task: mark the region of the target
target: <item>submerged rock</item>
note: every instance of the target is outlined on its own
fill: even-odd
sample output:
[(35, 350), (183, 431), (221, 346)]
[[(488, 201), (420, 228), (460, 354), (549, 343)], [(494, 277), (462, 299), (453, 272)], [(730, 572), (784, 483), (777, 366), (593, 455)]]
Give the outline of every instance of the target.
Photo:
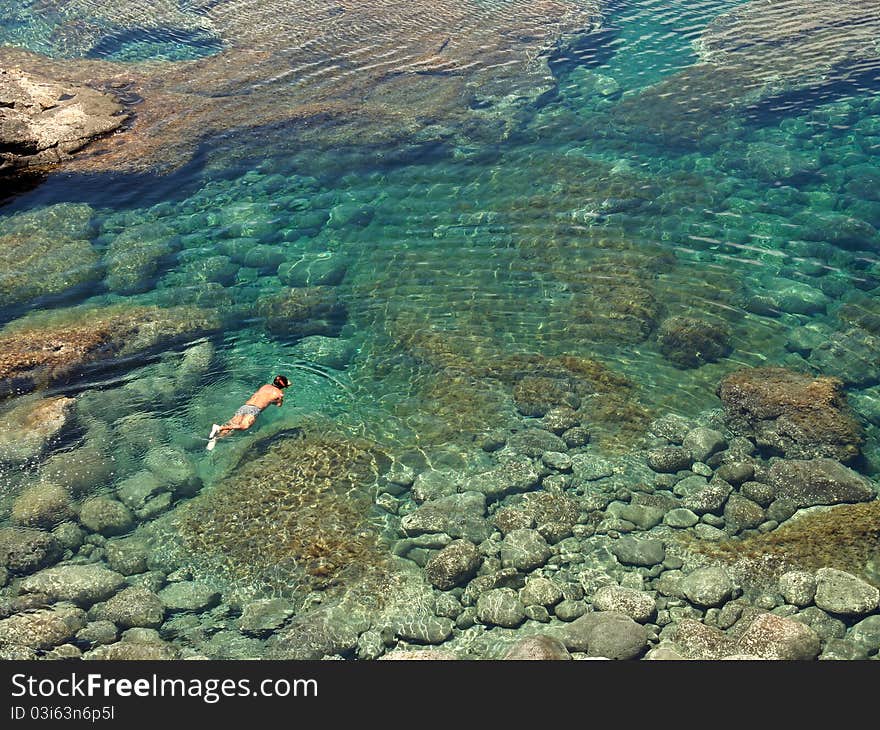
[(198, 581), (182, 581), (176, 583), (172, 583), (159, 591), (158, 596), (167, 610), (172, 613), (181, 611), (200, 612), (207, 610), (218, 604), (220, 600), (220, 593), (214, 588), (206, 583)]
[(111, 241), (105, 255), (106, 275), (107, 286), (110, 290), (123, 294), (133, 294), (147, 291), (153, 286), (161, 261), (173, 252), (171, 230), (161, 225), (145, 223), (140, 225), (128, 227)]
[(105, 600), (111, 596), (124, 585), (124, 579), (122, 575), (96, 564), (88, 565), (63, 565), (43, 570), (22, 580), (20, 590), (24, 593), (46, 594), (50, 601), (65, 601), (84, 607), (88, 607), (97, 602)]
[(277, 294), (266, 295), (258, 299), (254, 306), (254, 312), (260, 319), (269, 333), (277, 336), (301, 338), (314, 335), (337, 336), (347, 316), (346, 307), (338, 298), (333, 288), (321, 286), (303, 288), (289, 288)]
[(60, 434), (69, 422), (75, 399), (62, 396), (35, 400), (29, 398), (0, 415), (0, 462), (21, 463), (38, 459), (58, 438)]
[(524, 572), (528, 572), (545, 564), (552, 552), (545, 539), (537, 530), (529, 529), (516, 529), (507, 533), (502, 541), (500, 555), (503, 567), (513, 567)]
[(89, 619), (93, 621), (109, 621), (121, 628), (125, 629), (134, 627), (157, 628), (162, 624), (166, 613), (164, 605), (157, 595), (144, 587), (134, 586), (124, 589), (105, 602), (94, 606), (89, 612)]
[(592, 657), (604, 657), (611, 659), (625, 660), (638, 658), (646, 649), (648, 638), (646, 629), (622, 613), (598, 611), (588, 613), (566, 625), (554, 633), (562, 642), (569, 651), (585, 652)]
[(502, 658), (506, 660), (568, 660), (572, 658), (562, 642), (557, 638), (542, 634), (525, 637), (516, 642)]
[(7, 527), (0, 527), (0, 567), (6, 568), (11, 574), (27, 574), (53, 563), (60, 557), (61, 549), (55, 537), (50, 533), (42, 530), (34, 529)]
[(476, 608), (478, 620), (485, 624), (513, 628), (519, 626), (525, 619), (525, 609), (514, 589), (503, 587), (489, 590), (481, 594), (477, 600)]
[(24, 489), (14, 502), (12, 506), (11, 517), (13, 523), (29, 527), (37, 527), (50, 528), (73, 517), (75, 513), (72, 507), (70, 496), (66, 489), (56, 484), (46, 483), (39, 483)]
[(216, 313), (185, 306), (165, 308), (146, 306), (114, 305), (102, 308), (80, 307), (34, 313), (6, 325), (0, 333), (0, 397), (21, 393), (66, 381), (80, 373), (87, 367), (163, 347), (219, 329), (222, 322)]
[(194, 553), (212, 569), (235, 579), (247, 600), (257, 597), (247, 589), (262, 585), (271, 586), (285, 597), (292, 587), (338, 585), (348, 578), (379, 569), (389, 553), (378, 548), (376, 528), (368, 520), (374, 500), (373, 489), (389, 462), (376, 443), (335, 433), (331, 425), (322, 422), (320, 427), (285, 432), (283, 438), (273, 438), (265, 451), (253, 453), (224, 479), (178, 508), (169, 540), (181, 561)]
[(850, 411), (840, 381), (833, 378), (815, 378), (782, 368), (754, 368), (738, 371), (727, 376), (720, 382), (717, 392), (724, 406), (727, 423), (734, 433), (754, 439), (758, 446), (789, 458), (829, 457), (846, 463), (858, 457), (864, 439), (861, 427)]
[(815, 602), (817, 607), (834, 614), (859, 616), (874, 612), (880, 602), (880, 590), (854, 575), (830, 568), (822, 568), (816, 572), (816, 585)]
[(274, 634), (268, 641), (266, 647), (266, 658), (290, 660), (317, 660), (329, 655), (344, 655), (353, 653), (357, 647), (358, 635), (368, 628), (357, 616), (347, 615), (335, 606), (313, 610), (296, 616), (282, 629)]
[(454, 538), (463, 538), (475, 543), (481, 542), (489, 536), (490, 528), (485, 519), (486, 507), (486, 496), (478, 492), (470, 491), (426, 502), (401, 520), (401, 528), (409, 537), (427, 533), (445, 533)]
[(611, 545), (610, 550), (623, 565), (643, 566), (648, 567), (661, 563), (665, 558), (666, 552), (663, 541), (654, 539), (639, 539), (632, 537), (627, 536), (616, 539)]
[[(78, 209), (85, 208), (87, 220), (91, 213), (89, 207), (64, 204), (33, 213), (20, 214), (0, 222), (0, 297), (6, 306), (23, 304), (44, 298), (56, 298), (81, 291), (98, 282), (102, 274), (99, 256), (89, 240), (71, 237), (58, 230), (57, 219), (69, 215), (74, 218), (81, 214)], [(29, 219), (38, 217), (42, 225), (38, 227), (30, 225)], [(0, 104), (0, 116), (4, 111)], [(89, 235), (84, 231), (80, 235)]]
[(732, 350), (730, 333), (726, 325), (690, 317), (672, 317), (662, 322), (658, 329), (657, 336), (660, 352), (669, 360), (681, 368), (695, 368), (709, 362), (714, 362), (728, 355)]
[[(556, 81), (548, 65), (550, 52), (570, 34), (598, 25), (598, 3), (563, 0), (533, 4), (486, 5), (472, 0), (431, 6), (394, 0), (379, 5), (346, 7), (344, 24), (337, 24), (325, 6), (278, 5), (272, 17), (273, 32), (267, 38), (244, 3), (183, 5), (160, 3), (146, 15), (133, 0), (122, 0), (99, 9), (78, 0), (64, 4), (66, 22), (52, 40), (60, 45), (64, 63), (16, 49), (4, 49), (3, 66), (56, 74), (84, 83), (114, 83), (120, 76), (133, 85), (126, 90), (141, 97), (137, 107), (138, 123), (120, 135), (98, 145), (78, 169), (142, 171), (183, 165), (204, 138), (240, 130), (254, 143), (263, 143), (251, 130), (281, 124), (295, 136), (296, 145), (384, 144), (399, 139), (434, 142), (460, 133), (467, 139), (501, 139), (536, 99), (554, 88)], [(175, 52), (199, 50), (201, 59), (182, 63), (134, 64), (105, 52), (144, 32), (158, 41), (173, 40)], [(330, 24), (335, 54), (349, 59), (346, 69), (327, 68), (318, 87), (277, 76), (279, 69), (305, 69), (315, 62), (315, 49), (328, 38)], [(364, 225), (370, 206), (361, 201), (339, 201), (334, 209), (334, 225)], [(169, 106), (187, 113), (169, 116)], [(61, 91), (49, 96), (57, 106)]]
[(845, 502), (860, 502), (872, 500), (877, 496), (877, 490), (867, 478), (831, 459), (813, 459), (809, 460), (779, 460), (771, 466), (768, 473), (768, 481), (775, 491), (776, 497), (789, 500), (797, 508), (819, 505), (829, 505)]
[(477, 547), (472, 543), (466, 540), (455, 540), (429, 559), (425, 566), (425, 572), (432, 585), (441, 590), (447, 590), (470, 580), (476, 572), (481, 562), (481, 556)]
[(85, 611), (69, 604), (60, 604), (49, 609), (39, 609), (32, 612), (18, 613), (0, 621), (0, 645), (4, 644), (35, 649), (49, 649), (72, 640), (78, 631), (86, 625)]
[[(624, 120), (635, 135), (661, 138), (666, 144), (690, 146), (728, 141), (729, 128), (717, 122), (721, 117), (735, 123), (741, 115), (789, 107), (791, 98), (813, 98), (810, 92), (823, 92), (837, 84), (854, 83), (862, 69), (870, 67), (880, 56), (875, 42), (880, 26), (875, 1), (838, 3), (828, 0), (804, 3), (800, 0), (778, 0), (772, 3), (745, 2), (719, 15), (708, 24), (695, 44), (701, 60), (622, 100), (614, 112), (614, 120)], [(747, 161), (753, 173), (765, 180), (808, 179), (816, 164), (812, 160), (794, 159), (776, 148), (768, 161), (764, 157), (765, 147), (754, 148)]]
[(241, 617), (236, 624), (242, 633), (260, 638), (266, 637), (283, 626), (287, 620), (295, 613), (295, 606), (285, 599), (262, 599), (248, 603), (244, 606)]
[(763, 659), (780, 660), (811, 660), (816, 658), (820, 651), (820, 639), (812, 629), (797, 621), (767, 613), (762, 613), (753, 619), (737, 640), (738, 653), (752, 654)]
[(88, 499), (81, 505), (79, 517), (81, 523), (89, 530), (107, 536), (117, 535), (128, 531), (134, 525), (134, 519), (129, 509), (119, 501), (106, 496), (97, 496)]

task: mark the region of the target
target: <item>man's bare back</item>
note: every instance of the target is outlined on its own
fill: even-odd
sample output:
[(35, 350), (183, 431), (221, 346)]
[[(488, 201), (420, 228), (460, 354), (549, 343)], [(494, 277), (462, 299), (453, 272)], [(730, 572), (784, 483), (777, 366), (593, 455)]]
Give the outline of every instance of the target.
[(280, 407), (283, 403), (284, 397), (283, 388), (289, 387), (290, 382), (286, 376), (280, 375), (275, 377), (272, 384), (265, 384), (259, 388), (233, 416), (223, 425), (213, 424), (206, 450), (213, 450), (217, 440), (226, 437), (232, 432), (238, 430), (247, 430), (253, 425), (260, 412), (270, 405), (275, 404)]

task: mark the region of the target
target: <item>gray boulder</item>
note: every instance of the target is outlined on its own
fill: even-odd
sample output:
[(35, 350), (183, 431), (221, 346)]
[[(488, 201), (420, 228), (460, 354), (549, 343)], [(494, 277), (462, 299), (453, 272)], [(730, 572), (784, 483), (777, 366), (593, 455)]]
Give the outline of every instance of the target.
[(167, 610), (172, 613), (185, 611), (192, 612), (201, 612), (216, 606), (220, 600), (220, 593), (214, 588), (206, 583), (198, 581), (183, 581), (169, 584), (157, 594)]
[(738, 493), (730, 494), (730, 496), (725, 504), (723, 513), (727, 526), (732, 529), (739, 530), (752, 529), (757, 527), (766, 519), (764, 511), (759, 504)]
[(530, 428), (513, 434), (508, 440), (508, 446), (514, 451), (532, 458), (540, 458), (544, 452), (567, 452), (567, 447), (563, 439), (551, 432), (535, 428)]
[(71, 641), (86, 624), (86, 613), (82, 609), (72, 605), (62, 603), (47, 609), (39, 609), (29, 612), (17, 613), (0, 621), (0, 645), (5, 644), (33, 649), (48, 649)]
[(738, 652), (755, 655), (764, 659), (787, 660), (814, 660), (820, 653), (820, 639), (812, 629), (800, 622), (768, 613), (763, 613), (754, 618), (737, 640)]
[(880, 590), (854, 575), (838, 570), (830, 568), (822, 568), (817, 571), (815, 601), (816, 606), (823, 610), (834, 614), (856, 616), (868, 614), (877, 610), (880, 599)]
[(45, 569), (22, 580), (20, 587), (21, 593), (37, 593), (46, 595), (50, 601), (56, 602), (60, 601), (73, 603), (82, 607), (88, 607), (95, 603), (105, 600), (117, 592), (125, 583), (124, 577), (120, 574), (96, 564), (86, 565), (66, 565)]
[(400, 525), (405, 534), (410, 537), (428, 533), (445, 533), (454, 538), (463, 538), (477, 544), (488, 538), (491, 529), (484, 518), (486, 513), (486, 496), (479, 492), (469, 491), (426, 502), (417, 509), (403, 517)]
[(494, 468), (466, 479), (462, 487), (465, 492), (470, 491), (482, 493), (485, 497), (495, 499), (500, 498), (512, 493), (528, 491), (539, 484), (541, 476), (530, 459), (512, 459)]
[(847, 634), (847, 639), (860, 647), (869, 655), (877, 654), (880, 649), (880, 615), (872, 615), (858, 622), (851, 627)]
[(147, 546), (138, 540), (132, 539), (110, 539), (104, 545), (105, 557), (109, 566), (115, 571), (125, 576), (140, 574), (147, 571), (148, 553)]
[(802, 608), (808, 606), (813, 602), (816, 593), (817, 585), (816, 579), (813, 574), (805, 571), (789, 571), (780, 576), (778, 584), (778, 590), (787, 603)]
[(525, 528), (513, 530), (507, 533), (502, 541), (500, 555), (503, 567), (512, 567), (527, 572), (545, 564), (552, 553), (551, 549), (544, 538), (537, 530)]
[(546, 606), (553, 606), (559, 603), (563, 598), (563, 592), (559, 585), (553, 580), (540, 576), (533, 576), (528, 578), (525, 585), (520, 591), (519, 596), (521, 601), (526, 607), (535, 605)]
[(95, 621), (109, 621), (124, 629), (136, 627), (149, 628), (158, 628), (162, 623), (166, 613), (163, 604), (157, 595), (144, 587), (132, 586), (121, 591), (104, 603), (94, 606), (89, 613), (89, 619)]
[(731, 485), (721, 480), (713, 480), (711, 483), (686, 496), (682, 502), (682, 507), (686, 508), (698, 515), (710, 514), (720, 514), (733, 490)]
[(826, 458), (804, 460), (779, 460), (770, 467), (768, 474), (768, 481), (775, 490), (777, 498), (788, 499), (798, 508), (820, 505), (869, 501), (875, 498), (876, 490), (871, 481), (849, 468), (832, 459)]
[(595, 609), (602, 612), (613, 612), (625, 615), (640, 623), (644, 623), (651, 620), (656, 613), (656, 605), (655, 600), (649, 593), (619, 586), (609, 585), (600, 588), (592, 598), (592, 602)]
[(337, 607), (322, 607), (293, 617), (283, 628), (273, 634), (266, 643), (265, 658), (280, 660), (318, 660), (325, 656), (350, 654), (355, 652), (359, 635), (370, 628), (369, 624), (360, 617)]
[(662, 473), (675, 473), (685, 469), (689, 469), (694, 460), (689, 450), (679, 446), (668, 446), (650, 450), (647, 453), (647, 464), (654, 471)]
[(665, 546), (661, 540), (651, 539), (638, 539), (627, 535), (612, 542), (610, 549), (619, 562), (625, 565), (642, 566), (649, 567), (663, 562), (666, 555)]
[(718, 566), (710, 566), (696, 569), (684, 578), (681, 587), (687, 599), (698, 606), (707, 607), (719, 606), (730, 598), (734, 589), (733, 581), (725, 568)]
[(125, 505), (118, 501), (105, 496), (96, 496), (85, 501), (81, 506), (79, 518), (83, 526), (89, 530), (107, 536), (121, 534), (131, 529), (134, 521), (133, 515)]
[(474, 576), (481, 563), (481, 555), (477, 547), (472, 543), (466, 540), (455, 540), (429, 559), (425, 566), (425, 573), (432, 585), (441, 590), (448, 590), (458, 585), (465, 583)]
[(682, 444), (683, 448), (689, 451), (694, 460), (698, 462), (704, 462), (713, 454), (725, 448), (727, 443), (723, 435), (719, 431), (704, 427), (698, 427), (688, 432), (684, 439)]
[(452, 495), (456, 492), (456, 484), (452, 474), (434, 469), (429, 469), (415, 476), (411, 491), (413, 499), (420, 503)]
[(500, 626), (508, 628), (517, 628), (525, 619), (524, 607), (515, 591), (511, 588), (495, 588), (481, 594), (477, 600), (476, 613), (478, 620), (483, 624)]
[(571, 660), (571, 655), (560, 640), (554, 637), (542, 634), (538, 634), (522, 638), (509, 648), (503, 659), (508, 660)]
[(555, 634), (569, 651), (584, 652), (589, 656), (623, 660), (638, 658), (646, 649), (648, 638), (646, 629), (626, 615), (613, 612), (593, 612), (588, 613), (557, 630)]
[(110, 644), (114, 642), (118, 639), (118, 634), (117, 627), (111, 622), (107, 620), (101, 620), (97, 621), (91, 621), (75, 635), (76, 644), (85, 644), (93, 646), (103, 644)]
[(717, 628), (705, 624), (693, 619), (685, 618), (674, 625), (669, 633), (669, 639), (681, 655), (687, 659), (706, 660), (717, 660), (733, 654), (737, 651), (737, 647), (733, 639)]
[(421, 644), (440, 644), (452, 636), (454, 628), (454, 622), (448, 618), (427, 614), (400, 618), (394, 621), (394, 629), (396, 636), (406, 641)]
[(245, 605), (241, 616), (237, 622), (237, 626), (242, 633), (260, 638), (264, 638), (283, 626), (286, 621), (295, 613), (295, 606), (285, 599), (275, 598), (271, 599), (258, 599)]
[(571, 458), (571, 467), (576, 481), (581, 483), (595, 481), (613, 476), (614, 472), (613, 464), (609, 461), (601, 457), (591, 454), (574, 454)]
[(61, 553), (57, 540), (51, 533), (36, 529), (8, 527), (0, 527), (0, 567), (7, 569), (11, 574), (27, 574), (56, 561)]

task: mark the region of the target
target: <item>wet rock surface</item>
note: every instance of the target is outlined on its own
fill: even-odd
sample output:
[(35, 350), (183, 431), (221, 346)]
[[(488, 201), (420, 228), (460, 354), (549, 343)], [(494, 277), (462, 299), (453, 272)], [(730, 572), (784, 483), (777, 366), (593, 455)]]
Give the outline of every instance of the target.
[(82, 84), (58, 81), (35, 72), (6, 67), (0, 70), (0, 144), (4, 150), (0, 154), (0, 175), (21, 168), (46, 166), (63, 161), (95, 139), (120, 128), (126, 119), (122, 106), (113, 95), (99, 91)]
[(724, 406), (728, 423), (734, 432), (754, 439), (758, 446), (790, 458), (828, 457), (847, 462), (857, 457), (863, 442), (862, 429), (847, 405), (841, 382), (832, 378), (816, 378), (779, 368), (759, 368), (735, 372), (722, 380), (717, 392)]

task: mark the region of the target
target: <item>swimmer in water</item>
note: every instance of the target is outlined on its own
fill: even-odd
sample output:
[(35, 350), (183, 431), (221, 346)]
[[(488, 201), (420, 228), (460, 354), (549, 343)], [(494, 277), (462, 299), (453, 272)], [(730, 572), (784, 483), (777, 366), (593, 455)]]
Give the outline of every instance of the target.
[(213, 450), (218, 439), (223, 438), (236, 430), (248, 430), (254, 423), (258, 415), (271, 404), (282, 405), (284, 397), (283, 390), (291, 385), (289, 379), (283, 375), (277, 375), (271, 384), (266, 384), (260, 387), (235, 413), (224, 425), (213, 424), (206, 449)]

